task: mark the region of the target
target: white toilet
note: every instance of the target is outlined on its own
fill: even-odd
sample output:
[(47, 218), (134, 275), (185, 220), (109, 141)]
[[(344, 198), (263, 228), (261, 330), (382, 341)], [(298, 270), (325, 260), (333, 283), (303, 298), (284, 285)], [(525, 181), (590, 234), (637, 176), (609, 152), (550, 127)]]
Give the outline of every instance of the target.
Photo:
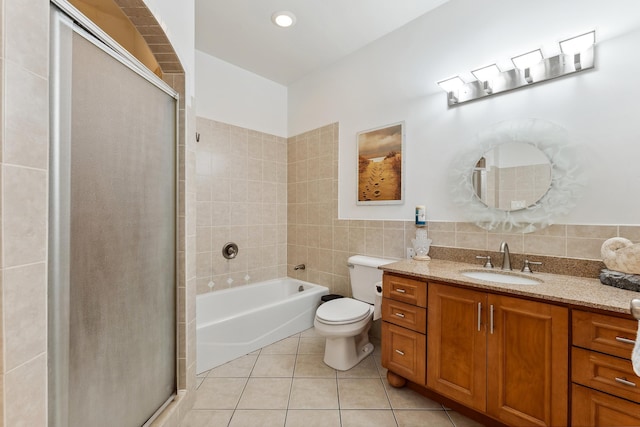
[(395, 261), (359, 255), (349, 257), (350, 278), (353, 298), (340, 298), (329, 301), (323, 304), (317, 309), (314, 324), (315, 328), (319, 335), (326, 337), (324, 361), (328, 366), (338, 370), (348, 370), (356, 365), (373, 351), (374, 347), (369, 341), (368, 333), (374, 319), (374, 304), (376, 300), (376, 284), (382, 281), (382, 272), (378, 267)]

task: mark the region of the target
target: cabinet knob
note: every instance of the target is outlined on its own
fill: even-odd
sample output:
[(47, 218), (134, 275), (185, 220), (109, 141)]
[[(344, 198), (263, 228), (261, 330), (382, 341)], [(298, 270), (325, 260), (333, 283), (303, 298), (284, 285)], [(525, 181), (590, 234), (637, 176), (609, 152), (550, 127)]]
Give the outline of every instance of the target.
[(405, 315), (403, 313), (397, 312), (396, 311), (395, 316), (402, 318), (405, 318)]
[(397, 288), (396, 291), (396, 292), (401, 293), (406, 293), (406, 290), (401, 288)]
[(403, 356), (406, 354), (402, 351), (397, 349), (394, 351), (402, 356)]

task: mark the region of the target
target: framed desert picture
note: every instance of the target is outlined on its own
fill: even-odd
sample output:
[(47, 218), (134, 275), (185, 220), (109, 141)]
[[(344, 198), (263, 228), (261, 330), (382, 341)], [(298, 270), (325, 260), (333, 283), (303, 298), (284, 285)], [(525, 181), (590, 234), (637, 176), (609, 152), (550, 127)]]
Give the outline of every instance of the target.
[(357, 204), (361, 205), (376, 204), (403, 204), (404, 151), (404, 122), (394, 124), (357, 133), (358, 169)]

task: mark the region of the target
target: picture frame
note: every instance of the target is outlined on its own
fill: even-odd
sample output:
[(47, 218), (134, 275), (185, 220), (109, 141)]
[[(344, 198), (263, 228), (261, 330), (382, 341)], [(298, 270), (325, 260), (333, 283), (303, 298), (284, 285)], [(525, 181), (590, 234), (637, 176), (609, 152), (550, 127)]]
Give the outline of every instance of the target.
[(357, 155), (357, 195), (356, 200), (357, 205), (388, 205), (404, 203), (404, 177), (405, 173), (404, 160), (404, 146), (405, 142), (404, 121), (391, 124), (357, 133), (356, 141)]

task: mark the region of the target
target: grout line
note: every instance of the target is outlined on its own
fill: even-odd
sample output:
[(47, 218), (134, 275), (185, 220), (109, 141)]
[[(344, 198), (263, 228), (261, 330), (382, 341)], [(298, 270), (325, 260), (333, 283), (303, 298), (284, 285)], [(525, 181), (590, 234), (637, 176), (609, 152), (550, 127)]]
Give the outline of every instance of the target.
[(452, 427), (456, 427), (456, 425), (452, 418), (451, 417), (449, 413), (449, 411), (445, 410), (444, 410), (444, 406), (443, 405), (443, 409), (449, 420), (451, 423)]
[[(250, 379), (256, 364), (259, 357), (262, 352), (262, 347), (258, 352), (256, 359), (247, 377), (244, 385), (237, 402), (234, 408), (228, 425), (230, 425), (230, 424), (238, 409), (239, 402), (242, 400), (243, 395), (246, 390), (248, 383), (249, 379)], [(238, 359), (233, 359), (236, 360)]]
[(295, 355), (293, 369), (291, 375), (291, 380), (288, 398), (287, 402), (287, 406), (285, 412), (285, 420), (284, 424), (286, 425), (287, 417), (288, 419), (291, 398), (292, 396), (293, 382), (295, 378), (295, 370), (297, 363), (299, 350), (300, 348), (301, 333), (297, 333), (297, 340), (296, 353)]

